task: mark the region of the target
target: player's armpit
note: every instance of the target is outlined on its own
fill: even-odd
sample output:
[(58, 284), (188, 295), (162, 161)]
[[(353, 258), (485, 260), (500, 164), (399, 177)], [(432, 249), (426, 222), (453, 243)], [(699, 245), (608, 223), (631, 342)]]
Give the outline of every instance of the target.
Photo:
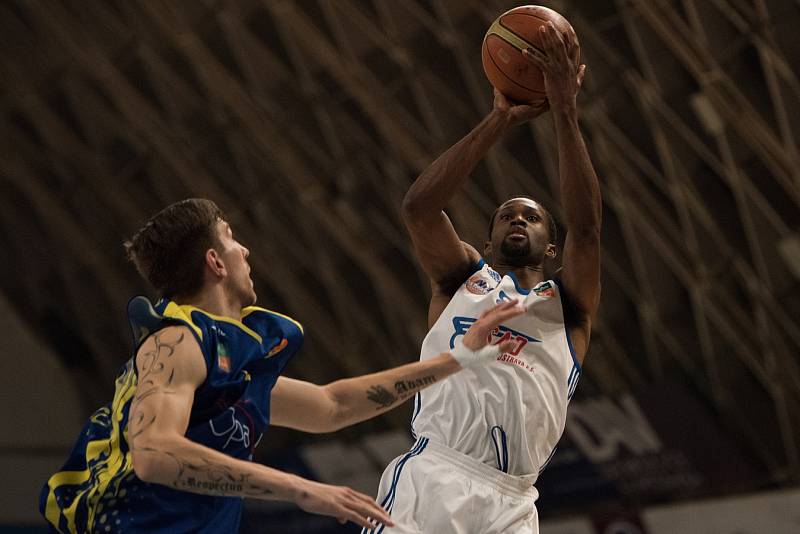
[(433, 216), (422, 218), (415, 215), (404, 205), (403, 218), (411, 237), (415, 252), (420, 264), (433, 283), (447, 291), (450, 286), (458, 287), (469, 273), (470, 266), (478, 261), (481, 256), (475, 248), (468, 244), (461, 241), (447, 215), (441, 211)]

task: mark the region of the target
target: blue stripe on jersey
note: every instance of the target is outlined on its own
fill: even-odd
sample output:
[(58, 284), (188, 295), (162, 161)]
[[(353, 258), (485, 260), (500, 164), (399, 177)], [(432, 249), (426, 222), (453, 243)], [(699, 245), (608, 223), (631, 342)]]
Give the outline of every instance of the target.
[[(507, 437), (505, 431), (501, 426), (497, 425), (490, 430), (495, 449), (498, 467), (498, 469), (508, 474), (509, 467)], [(498, 446), (498, 435), (500, 439), (500, 443)]]
[(565, 324), (565, 330), (567, 342), (570, 354), (572, 358), (574, 364), (578, 369), (580, 373), (582, 367), (578, 361), (574, 347), (571, 338), (568, 327), (567, 328)]
[(417, 439), (415, 432), (413, 427), (414, 421), (420, 412), (421, 410), (421, 392), (417, 392), (415, 396), (415, 405), (414, 410), (411, 421), (411, 432), (413, 439)]
[(574, 394), (578, 384), (581, 373), (580, 367), (576, 365), (573, 366), (567, 381), (568, 393), (568, 402)]
[(531, 293), (531, 289), (522, 288), (515, 273), (513, 271), (509, 271), (507, 274), (512, 280), (518, 293), (523, 295), (527, 295)]

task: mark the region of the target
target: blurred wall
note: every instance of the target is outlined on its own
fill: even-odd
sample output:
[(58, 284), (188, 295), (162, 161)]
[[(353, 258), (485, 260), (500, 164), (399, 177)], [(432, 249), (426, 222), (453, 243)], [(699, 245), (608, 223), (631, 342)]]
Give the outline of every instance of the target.
[(2, 477), (0, 484), (0, 525), (43, 523), (38, 513), (38, 494), (43, 484), (52, 472), (60, 467), (85, 417), (80, 407), (78, 394), (66, 370), (52, 351), (35, 338), (4, 297), (0, 295), (0, 315), (6, 328), (0, 338), (0, 371), (2, 378), (3, 407), (0, 411), (0, 470)]

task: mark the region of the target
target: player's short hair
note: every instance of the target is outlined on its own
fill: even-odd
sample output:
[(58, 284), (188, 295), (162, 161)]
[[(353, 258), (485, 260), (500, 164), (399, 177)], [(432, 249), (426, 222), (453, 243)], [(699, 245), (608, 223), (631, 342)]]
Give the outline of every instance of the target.
[[(535, 202), (545, 214), (548, 222), (549, 242), (553, 244), (557, 244), (558, 235), (557, 230), (557, 226), (555, 220), (549, 211), (540, 203), (529, 197), (513, 197), (516, 198), (523, 198)], [(513, 200), (513, 198), (500, 204), (493, 213), (490, 219), (488, 230), (488, 233), (490, 240), (495, 222), (496, 216), (499, 211), (509, 200)]]
[(225, 219), (224, 215), (214, 202), (204, 199), (188, 199), (171, 204), (149, 219), (124, 245), (128, 259), (133, 262), (139, 272), (153, 287), (160, 297), (171, 298), (193, 296), (203, 287), (204, 257), (207, 250), (220, 245), (216, 229), (217, 222)]

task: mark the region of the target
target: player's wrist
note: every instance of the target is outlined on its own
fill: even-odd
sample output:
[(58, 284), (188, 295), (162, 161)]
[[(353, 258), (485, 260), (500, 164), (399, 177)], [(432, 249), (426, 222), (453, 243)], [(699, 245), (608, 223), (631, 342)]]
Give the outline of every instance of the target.
[(499, 354), (499, 350), (497, 346), (492, 345), (488, 345), (476, 350), (468, 349), (462, 342), (451, 351), (451, 355), (462, 368), (468, 368), (487, 363), (496, 359)]
[(512, 126), (514, 118), (513, 115), (509, 109), (501, 109), (495, 106), (490, 112), (488, 116), (490, 122), (500, 127), (501, 130), (504, 131)]

